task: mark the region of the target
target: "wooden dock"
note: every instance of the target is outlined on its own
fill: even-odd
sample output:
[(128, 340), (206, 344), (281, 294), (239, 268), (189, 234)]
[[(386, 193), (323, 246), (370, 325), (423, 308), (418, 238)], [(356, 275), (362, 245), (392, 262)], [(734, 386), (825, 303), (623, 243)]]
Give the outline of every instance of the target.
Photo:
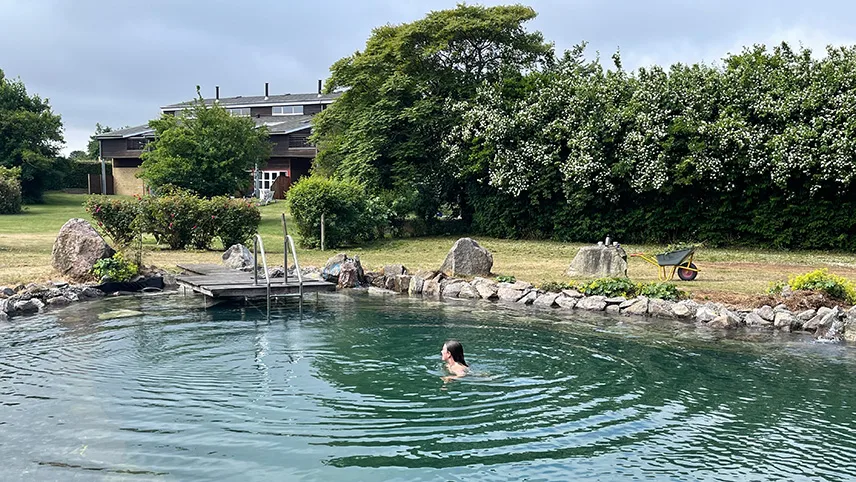
[[(218, 264), (185, 264), (177, 266), (187, 273), (175, 278), (178, 285), (194, 292), (202, 294), (214, 299), (265, 299), (267, 295), (266, 282), (263, 275), (259, 277), (258, 284), (254, 283), (253, 273), (236, 270)], [(299, 285), (296, 276), (289, 276), (287, 285), (282, 278), (272, 278), (270, 288), (271, 297), (280, 297), (299, 294)], [(303, 293), (327, 292), (336, 290), (335, 284), (320, 280), (303, 278)]]

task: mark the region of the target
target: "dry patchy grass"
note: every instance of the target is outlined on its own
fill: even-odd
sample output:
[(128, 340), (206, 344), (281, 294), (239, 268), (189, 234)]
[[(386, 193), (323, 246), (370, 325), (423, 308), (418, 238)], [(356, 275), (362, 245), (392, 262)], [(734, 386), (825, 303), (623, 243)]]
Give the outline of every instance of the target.
[[(700, 249), (695, 262), (702, 270), (695, 282), (678, 282), (681, 289), (696, 293), (696, 297), (712, 299), (756, 295), (765, 292), (771, 282), (825, 266), (832, 272), (856, 280), (856, 254), (850, 253), (763, 250), (751, 249)], [(0, 285), (16, 284), (37, 280), (47, 280), (58, 276), (50, 266), (50, 255), (54, 238), (60, 227), (71, 217), (87, 217), (81, 206), (85, 196), (54, 193), (48, 193), (45, 205), (30, 206), (23, 215), (0, 216)], [(509, 275), (538, 284), (549, 281), (571, 281), (563, 274), (581, 244), (545, 241), (508, 240), (478, 237), (478, 242), (494, 253), (494, 273)], [(426, 237), (420, 238), (383, 240), (360, 247), (343, 250), (353, 255), (359, 255), (367, 270), (379, 269), (385, 264), (402, 263), (411, 270), (439, 268), (455, 237)], [(144, 262), (172, 270), (179, 263), (220, 262), (220, 251), (164, 251), (149, 238), (144, 245)], [(280, 264), (283, 250), (281, 234), (280, 214), (285, 204), (278, 203), (262, 208), (263, 219), (260, 229), (271, 266)], [(653, 281), (657, 279), (656, 268), (637, 258), (630, 258), (629, 274), (632, 279), (640, 281)], [(300, 264), (321, 266), (335, 251), (304, 250), (298, 249)], [(662, 246), (624, 246), (628, 252), (658, 252)]]

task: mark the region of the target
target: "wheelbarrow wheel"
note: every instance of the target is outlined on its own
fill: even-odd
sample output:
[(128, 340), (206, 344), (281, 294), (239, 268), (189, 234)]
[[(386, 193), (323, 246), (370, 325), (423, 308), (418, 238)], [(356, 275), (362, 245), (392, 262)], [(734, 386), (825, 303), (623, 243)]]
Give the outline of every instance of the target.
[(679, 267), (677, 271), (678, 276), (681, 280), (686, 281), (692, 281), (697, 277), (698, 273), (695, 263), (690, 263), (689, 267), (687, 267), (692, 269), (688, 269), (685, 267)]

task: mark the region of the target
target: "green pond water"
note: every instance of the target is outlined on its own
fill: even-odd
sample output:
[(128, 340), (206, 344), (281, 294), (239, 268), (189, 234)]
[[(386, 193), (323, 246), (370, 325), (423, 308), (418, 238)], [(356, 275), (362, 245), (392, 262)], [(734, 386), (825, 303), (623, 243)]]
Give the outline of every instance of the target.
[[(852, 480), (856, 473), (856, 349), (815, 343), (805, 336), (751, 332), (725, 334), (672, 322), (648, 322), (511, 308), (488, 304), (447, 303), (369, 296), (323, 295), (300, 310), (293, 304), (274, 308), (269, 320), (256, 306), (204, 308), (198, 299), (164, 296), (103, 300), (0, 325), (0, 480), (402, 480)], [(474, 374), (445, 384), (439, 351), (448, 337), (462, 341)]]

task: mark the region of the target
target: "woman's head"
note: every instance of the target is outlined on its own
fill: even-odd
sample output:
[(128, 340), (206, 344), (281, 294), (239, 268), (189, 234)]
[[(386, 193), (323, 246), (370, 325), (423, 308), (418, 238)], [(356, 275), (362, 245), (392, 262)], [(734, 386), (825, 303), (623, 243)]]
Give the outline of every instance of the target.
[(464, 358), (464, 351), (461, 343), (455, 340), (450, 340), (445, 343), (441, 352), (443, 361), (450, 359), (464, 366), (468, 366)]

